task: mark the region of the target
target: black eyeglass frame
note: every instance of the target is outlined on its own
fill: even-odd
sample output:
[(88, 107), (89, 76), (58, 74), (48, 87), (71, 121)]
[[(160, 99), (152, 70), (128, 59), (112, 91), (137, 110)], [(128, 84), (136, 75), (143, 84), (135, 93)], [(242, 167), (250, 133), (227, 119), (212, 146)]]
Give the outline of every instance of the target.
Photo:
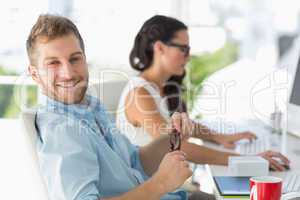
[(184, 56), (188, 56), (190, 53), (190, 49), (191, 49), (189, 45), (175, 43), (173, 42), (166, 42), (164, 43), (168, 46), (179, 48), (178, 49), (186, 55)]
[(181, 149), (181, 137), (179, 132), (174, 128), (171, 134), (170, 135), (170, 149), (171, 153), (172, 151), (176, 151)]

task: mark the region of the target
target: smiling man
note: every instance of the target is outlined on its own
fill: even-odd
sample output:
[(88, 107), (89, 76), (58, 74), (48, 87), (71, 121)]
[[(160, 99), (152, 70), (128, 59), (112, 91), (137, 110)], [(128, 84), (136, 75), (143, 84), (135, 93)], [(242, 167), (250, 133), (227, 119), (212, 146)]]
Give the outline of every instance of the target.
[[(183, 152), (177, 151), (169, 153), (169, 140), (168, 136), (163, 136), (158, 140), (144, 147), (139, 148), (133, 145), (123, 136), (119, 132), (110, 121), (103, 107), (98, 100), (86, 94), (86, 90), (88, 86), (88, 71), (83, 41), (75, 25), (68, 19), (63, 17), (50, 15), (41, 15), (33, 27), (27, 40), (27, 50), (30, 62), (29, 71), (32, 77), (47, 98), (46, 104), (39, 108), (36, 121), (39, 134), (39, 140), (37, 145), (40, 167), (51, 200), (97, 200), (102, 199), (112, 200), (157, 199), (188, 199), (187, 194), (181, 190), (175, 191), (191, 174)], [(175, 113), (172, 124), (183, 133), (187, 133), (189, 125), (186, 114)]]
[[(71, 24), (67, 27), (54, 27), (65, 21), (57, 19), (55, 24), (51, 24), (46, 21), (49, 17), (40, 17), (38, 22), (32, 29), (31, 33), (27, 41), (27, 49), (31, 65), (30, 65), (29, 70), (32, 75), (32, 77), (42, 88), (46, 95), (56, 100), (67, 104), (78, 103), (82, 101), (86, 91), (88, 83), (88, 72), (84, 50), (84, 43), (75, 25)], [(55, 28), (60, 28), (63, 30), (55, 30)]]

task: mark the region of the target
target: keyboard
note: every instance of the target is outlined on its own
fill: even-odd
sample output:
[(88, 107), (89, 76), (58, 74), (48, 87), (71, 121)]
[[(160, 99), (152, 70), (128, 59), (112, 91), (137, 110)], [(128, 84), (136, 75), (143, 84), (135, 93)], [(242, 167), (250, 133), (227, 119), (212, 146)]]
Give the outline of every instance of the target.
[(264, 139), (257, 139), (250, 142), (238, 143), (236, 146), (235, 151), (240, 154), (243, 155), (255, 155), (259, 153), (261, 153), (265, 151), (273, 149), (270, 142), (267, 138), (262, 138)]
[(283, 180), (282, 192), (284, 193), (293, 192), (299, 192), (300, 190), (300, 174), (288, 174)]

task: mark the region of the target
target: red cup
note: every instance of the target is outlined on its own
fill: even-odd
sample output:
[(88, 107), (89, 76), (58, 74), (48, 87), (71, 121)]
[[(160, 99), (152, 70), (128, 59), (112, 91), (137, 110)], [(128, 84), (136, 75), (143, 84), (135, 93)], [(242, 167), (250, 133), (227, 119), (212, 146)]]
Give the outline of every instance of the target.
[(282, 179), (280, 178), (269, 176), (263, 176), (259, 177), (254, 177), (250, 178), (250, 200), (280, 200), (281, 196), (282, 184)]

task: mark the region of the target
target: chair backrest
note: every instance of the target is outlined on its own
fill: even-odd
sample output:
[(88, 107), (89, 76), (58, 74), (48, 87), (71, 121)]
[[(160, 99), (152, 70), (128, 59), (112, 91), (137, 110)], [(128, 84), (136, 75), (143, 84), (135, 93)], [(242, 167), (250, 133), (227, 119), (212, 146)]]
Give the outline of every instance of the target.
[(119, 100), (123, 90), (127, 82), (127, 80), (110, 80), (112, 81), (107, 81), (95, 84), (90, 85), (88, 93), (100, 99), (108, 113), (110, 113), (112, 117), (116, 117)]
[(36, 149), (36, 145), (38, 138), (38, 134), (35, 125), (35, 120), (36, 110), (33, 109), (29, 110), (29, 109), (22, 112), (20, 117), (21, 121), (21, 123), (26, 140), (27, 140), (28, 148), (30, 150), (32, 157), (36, 163), (37, 161), (38, 163), (38, 158)]
[(29, 110), (22, 111), (20, 117), (22, 132), (27, 144), (27, 148), (31, 158), (33, 170), (32, 179), (35, 184), (36, 188), (37, 195), (39, 198), (39, 200), (47, 200), (48, 198), (47, 191), (41, 175), (38, 160), (38, 155), (36, 147), (37, 142), (38, 138), (38, 134), (35, 126), (35, 122), (36, 110), (34, 109), (27, 109)]

